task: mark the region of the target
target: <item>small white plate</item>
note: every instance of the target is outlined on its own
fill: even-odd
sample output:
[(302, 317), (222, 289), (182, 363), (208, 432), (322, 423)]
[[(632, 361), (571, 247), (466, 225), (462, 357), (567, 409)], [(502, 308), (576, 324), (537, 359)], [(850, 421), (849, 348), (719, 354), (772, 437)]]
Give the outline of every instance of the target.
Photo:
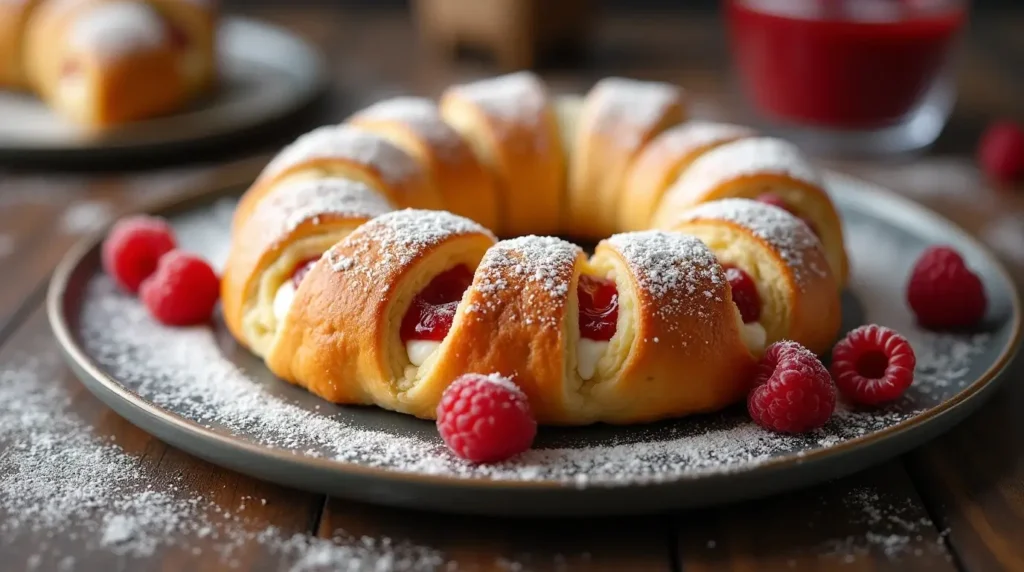
[(222, 22), (218, 38), (221, 75), (221, 85), (217, 91), (176, 114), (133, 123), (98, 134), (89, 133), (54, 112), (32, 94), (0, 91), (0, 160), (34, 159), (44, 156), (58, 158), (97, 156), (110, 157), (111, 153), (136, 152), (142, 149), (185, 144), (247, 130), (282, 118), (307, 106), (326, 87), (326, 76), (320, 55), (302, 40), (281, 28), (248, 19), (233, 17)]

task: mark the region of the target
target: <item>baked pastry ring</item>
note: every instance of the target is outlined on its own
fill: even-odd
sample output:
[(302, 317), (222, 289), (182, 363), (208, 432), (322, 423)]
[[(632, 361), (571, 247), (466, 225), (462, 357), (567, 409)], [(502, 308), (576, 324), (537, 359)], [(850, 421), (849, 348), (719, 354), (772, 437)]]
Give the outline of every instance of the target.
[(533, 72), (524, 71), (448, 88), (440, 99), (440, 111), (445, 121), (461, 134), (490, 174), (498, 191), (501, 220), (497, 230), (501, 235), (554, 234), (560, 230), (564, 205), (563, 182), (566, 161), (563, 154), (555, 111), (544, 84)]
[(598, 82), (587, 95), (579, 112), (574, 131), (575, 140), (570, 158), (568, 190), (568, 210), (572, 214), (565, 229), (574, 236), (593, 238), (605, 237), (617, 230), (620, 203), (631, 203), (631, 197), (621, 195), (627, 171), (637, 152), (652, 138), (665, 129), (683, 120), (686, 112), (683, 90), (669, 84), (616, 78), (606, 78)]
[(753, 137), (756, 132), (750, 128), (737, 125), (699, 121), (688, 121), (663, 132), (650, 141), (638, 154), (629, 169), (623, 191), (624, 198), (619, 209), (618, 225), (620, 229), (634, 231), (649, 228), (652, 218), (666, 191), (697, 158), (716, 147), (747, 137)]
[(767, 345), (782, 340), (796, 341), (816, 353), (823, 354), (829, 351), (834, 343), (842, 318), (839, 288), (821, 244), (805, 223), (788, 212), (775, 206), (747, 199), (723, 199), (702, 204), (679, 214), (677, 219), (668, 226), (674, 230), (695, 236), (707, 244), (721, 263), (737, 266), (754, 280), (762, 304), (759, 323), (763, 327)]
[(793, 144), (776, 138), (760, 137), (737, 140), (714, 149), (695, 160), (666, 193), (654, 216), (653, 225), (657, 228), (670, 228), (678, 213), (698, 204), (725, 198), (765, 199), (766, 195), (780, 201), (785, 207), (810, 225), (821, 241), (839, 287), (845, 286), (848, 272), (848, 263), (843, 242), (842, 225), (836, 209), (824, 188), (822, 175)]
[(496, 228), (498, 224), (498, 199), (496, 187), (491, 177), (479, 163), (470, 148), (458, 133), (442, 119), (436, 105), (428, 99), (416, 97), (396, 97), (375, 104), (359, 112), (349, 119), (349, 123), (382, 136), (417, 160), (432, 179), (433, 186), (439, 190), (445, 205), (455, 214), (469, 218), (488, 228)]

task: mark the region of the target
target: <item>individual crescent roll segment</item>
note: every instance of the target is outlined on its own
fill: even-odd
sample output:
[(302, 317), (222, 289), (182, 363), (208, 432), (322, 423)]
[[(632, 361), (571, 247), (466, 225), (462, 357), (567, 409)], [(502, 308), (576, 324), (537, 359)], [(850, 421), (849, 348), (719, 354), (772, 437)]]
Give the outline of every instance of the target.
[(392, 205), (372, 189), (360, 182), (336, 178), (288, 181), (274, 188), (243, 223), (232, 244), (221, 281), (223, 314), (230, 331), (257, 355), (265, 355), (274, 338), (280, 324), (291, 308), (297, 286), (309, 264), (320, 258), (325, 251), (361, 224), (393, 209)]
[(451, 212), (471, 219), (488, 228), (496, 228), (498, 224), (498, 201), (497, 190), (491, 177), (478, 162), (472, 151), (456, 130), (444, 122), (435, 104), (430, 100), (418, 97), (396, 97), (373, 105), (351, 117), (349, 123), (378, 134), (406, 152), (425, 167), (444, 200), (444, 207)]
[(719, 146), (744, 138), (754, 136), (755, 132), (750, 128), (731, 124), (700, 121), (689, 121), (664, 131), (649, 142), (639, 153), (631, 165), (627, 174), (624, 193), (625, 198), (619, 208), (618, 228), (628, 231), (644, 230), (650, 227), (651, 219), (665, 192), (698, 157)]
[(502, 241), (487, 252), (476, 271), (473, 282), (464, 296), (440, 358), (433, 363), (426, 381), (411, 392), (426, 404), (436, 403), (447, 385), (465, 373), (496, 373), (512, 379), (528, 397), (534, 417), (542, 424), (577, 424), (593, 422), (597, 415), (587, 409), (579, 393), (578, 375), (574, 379), (575, 349), (571, 343), (572, 332), (577, 330), (578, 313), (574, 294), (578, 277), (587, 261), (580, 247), (554, 237), (525, 236)]
[(398, 208), (442, 209), (444, 204), (439, 192), (433, 185), (423, 167), (407, 153), (380, 135), (354, 126), (347, 125), (337, 126), (331, 125), (321, 127), (301, 136), (281, 151), (264, 169), (255, 182), (239, 201), (234, 220), (237, 229), (238, 221), (244, 219), (264, 195), (284, 179), (312, 179), (333, 176), (360, 181), (379, 192)]
[(28, 87), (28, 81), (23, 68), (23, 42), (28, 22), (32, 12), (41, 0), (8, 0), (0, 2), (0, 88), (15, 89), (22, 89)]
[[(412, 366), (401, 333), (402, 322), (419, 294), (440, 274), (464, 266), (471, 274), (495, 239), (491, 233), (473, 221), (447, 212), (406, 209), (385, 214), (365, 223), (328, 250), (299, 285), (292, 309), (281, 328), (279, 339), (267, 354), (267, 366), (277, 375), (335, 403), (372, 403), (391, 410), (432, 418), (437, 403), (404, 397), (421, 382), (426, 369)], [(444, 352), (444, 342), (437, 351)]]
[(743, 341), (738, 310), (733, 302), (724, 271), (710, 250), (696, 238), (677, 233), (657, 231), (617, 234), (599, 243), (590, 262), (590, 270), (614, 279), (618, 292), (619, 310), (615, 336), (600, 360), (594, 377), (583, 384), (582, 392), (604, 423), (630, 424), (717, 410), (743, 399), (756, 363)]
[(822, 246), (806, 224), (781, 208), (748, 199), (724, 199), (702, 204), (682, 213), (671, 226), (675, 230), (698, 237), (708, 245), (722, 264), (736, 266), (753, 278), (761, 302), (760, 325), (764, 328), (767, 344), (786, 339), (796, 341), (818, 354), (826, 353), (834, 343), (841, 324), (841, 303), (838, 286)]
[(453, 87), (445, 91), (439, 104), (444, 120), (460, 133), (473, 150), (478, 159), (490, 173), (498, 190), (501, 219), (499, 230), (504, 235), (553, 234), (559, 232), (564, 201), (563, 188), (565, 164), (555, 112), (543, 82), (533, 72), (523, 71)]
[(576, 141), (575, 136), (580, 115), (582, 111), (584, 99), (581, 95), (558, 95), (555, 100), (555, 111), (566, 164), (567, 173), (572, 161)]
[(824, 187), (822, 175), (793, 144), (776, 138), (759, 137), (739, 140), (719, 147), (699, 157), (667, 192), (656, 212), (653, 223), (656, 228), (669, 228), (678, 213), (697, 204), (725, 198), (743, 198), (765, 200), (780, 200), (788, 210), (808, 223), (821, 241), (839, 287), (846, 286), (848, 262), (843, 242), (842, 224), (836, 210)]
[(162, 14), (147, 2), (126, 0), (59, 0), (41, 4), (31, 19), (24, 44), (25, 68), (36, 91), (51, 107), (85, 127), (96, 128), (124, 123), (168, 113), (181, 107), (188, 99), (188, 90), (180, 70), (171, 29)]
[(683, 91), (679, 88), (665, 83), (640, 81), (617, 78), (607, 78), (598, 82), (585, 98), (575, 131), (575, 141), (569, 173), (568, 196), (568, 231), (575, 236), (598, 238), (607, 236), (617, 229), (620, 202), (629, 202), (629, 196), (621, 197), (626, 173), (637, 152), (650, 140), (663, 130), (683, 120), (686, 111)]

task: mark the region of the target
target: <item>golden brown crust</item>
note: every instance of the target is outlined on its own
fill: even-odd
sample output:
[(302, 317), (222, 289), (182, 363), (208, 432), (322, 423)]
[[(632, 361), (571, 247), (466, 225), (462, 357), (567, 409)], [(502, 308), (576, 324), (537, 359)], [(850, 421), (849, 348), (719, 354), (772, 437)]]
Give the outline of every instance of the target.
[(656, 212), (653, 221), (655, 228), (669, 228), (679, 214), (698, 204), (728, 198), (741, 198), (754, 199), (766, 192), (778, 195), (795, 214), (812, 222), (819, 236), (840, 289), (847, 283), (848, 263), (843, 240), (842, 224), (836, 209), (824, 188), (823, 177), (794, 145), (778, 139), (764, 137), (743, 139), (719, 147), (698, 158), (667, 192)]
[(526, 236), (500, 242), (485, 255), (478, 268), (472, 285), (465, 295), (446, 342), (449, 349), (436, 365), (430, 377), (432, 390), (422, 393), (435, 402), (440, 399), (440, 391), (460, 375), (473, 372), (487, 374), (497, 373), (512, 379), (528, 397), (533, 414), (539, 422), (550, 424), (572, 423), (586, 412), (573, 409), (570, 402), (575, 389), (566, 382), (568, 370), (569, 321), (573, 316), (570, 305), (575, 298), (575, 282), (586, 257), (577, 246), (553, 237)]
[(221, 282), (221, 297), (224, 318), (229, 330), (243, 345), (252, 346), (242, 325), (247, 304), (253, 304), (261, 274), (293, 243), (316, 235), (334, 236), (336, 241), (361, 224), (392, 209), (391, 205), (368, 187), (354, 181), (328, 178), (319, 180), (297, 181), (281, 185), (263, 199), (251, 216), (247, 218), (239, 229), (225, 265)]
[(501, 216), (500, 233), (511, 236), (529, 234), (555, 234), (560, 230), (564, 201), (562, 185), (565, 161), (559, 135), (557, 122), (550, 98), (541, 80), (530, 71), (517, 73), (450, 88), (441, 97), (440, 109), (445, 121), (458, 131), (472, 148), (478, 159), (489, 171), (498, 190)]
[(731, 124), (690, 121), (664, 131), (643, 148), (632, 163), (626, 178), (623, 201), (619, 210), (619, 228), (626, 231), (639, 231), (650, 227), (652, 217), (667, 189), (692, 162), (705, 153), (717, 147), (745, 137), (755, 136), (755, 131), (750, 128)]
[(16, 0), (0, 2), (0, 88), (15, 89), (23, 89), (28, 87), (28, 81), (23, 69), (22, 43), (30, 15), (40, 0)]
[(470, 148), (456, 131), (444, 122), (435, 104), (426, 98), (410, 97), (398, 97), (380, 102), (354, 115), (348, 122), (383, 136), (421, 163), (432, 178), (433, 184), (440, 192), (447, 210), (475, 221), (487, 228), (498, 228), (498, 202), (497, 191), (490, 176), (479, 163)]
[(373, 403), (386, 408), (421, 416), (434, 415), (429, 403), (402, 401), (403, 363), (407, 364), (398, 334), (401, 319), (416, 293), (451, 264), (463, 263), (473, 267), (495, 241), (490, 233), (469, 219), (438, 211), (403, 210), (381, 216), (361, 226), (331, 249), (312, 269), (300, 285), (277, 342), (267, 356), (267, 365), (275, 374), (335, 403)]
[[(40, 4), (28, 22), (24, 44), (24, 70), (32, 86), (50, 106), (87, 127), (98, 128), (130, 122), (175, 111), (208, 87), (214, 72), (213, 37), (213, 15), (198, 3), (163, 0), (130, 3), (105, 0), (54, 0)], [(175, 29), (195, 41), (195, 57), (185, 58), (175, 46)], [(189, 62), (198, 62), (202, 77), (191, 84), (188, 72), (196, 66)]]
[(320, 127), (300, 137), (280, 152), (268, 165), (241, 199), (235, 213), (233, 228), (237, 229), (263, 197), (283, 180), (295, 177), (316, 178), (330, 176), (349, 178), (366, 184), (380, 193), (398, 208), (442, 209), (443, 203), (439, 191), (434, 187), (421, 166), (406, 153), (381, 136), (352, 126), (343, 125)]
[(767, 299), (773, 295), (785, 297), (783, 303), (774, 305), (786, 312), (785, 316), (768, 317), (765, 321), (769, 344), (784, 339), (798, 342), (817, 354), (827, 353), (835, 342), (841, 324), (842, 314), (839, 288), (821, 244), (806, 225), (782, 209), (755, 201), (740, 199), (727, 199), (702, 204), (684, 213), (671, 226), (673, 230), (693, 235), (707, 242), (722, 262), (735, 264), (753, 276), (758, 285), (765, 311), (772, 305)]
[(569, 216), (566, 229), (573, 235), (591, 238), (603, 238), (617, 229), (620, 203), (632, 200), (623, 194), (626, 173), (635, 155), (651, 139), (663, 130), (683, 120), (685, 115), (685, 103), (682, 90), (669, 84), (613, 78), (606, 78), (597, 83), (586, 97), (579, 117), (569, 175), (568, 194)]
[[(600, 421), (631, 424), (721, 409), (744, 398), (756, 363), (740, 337), (738, 315), (722, 269), (706, 246), (695, 238), (675, 233), (645, 231), (612, 236), (598, 245), (595, 256), (626, 272), (618, 277), (620, 297), (635, 295), (631, 316), (634, 321), (633, 339), (625, 358), (617, 368), (583, 389), (601, 412)], [(629, 282), (628, 293), (621, 286), (623, 278)]]

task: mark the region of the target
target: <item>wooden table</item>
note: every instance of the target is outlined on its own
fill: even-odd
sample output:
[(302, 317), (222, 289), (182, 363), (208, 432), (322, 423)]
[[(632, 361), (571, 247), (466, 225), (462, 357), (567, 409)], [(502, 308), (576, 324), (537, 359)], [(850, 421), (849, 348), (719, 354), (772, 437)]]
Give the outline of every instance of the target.
[[(144, 471), (151, 489), (207, 499), (213, 512), (232, 514), (229, 525), (255, 531), (272, 526), (284, 537), (296, 534), (290, 550), (273, 549), (255, 537), (226, 551), (216, 530), (156, 545), (144, 556), (117, 555), (92, 538), (46, 530), (0, 527), (0, 561), (4, 570), (45, 569), (303, 569), (578, 570), (764, 570), (777, 569), (1024, 570), (1024, 414), (1024, 377), (1021, 368), (989, 404), (956, 429), (915, 452), (851, 477), (794, 494), (721, 508), (637, 518), (570, 520), (502, 520), (436, 515), (374, 507), (277, 487), (220, 469), (167, 446), (127, 423), (88, 394), (62, 365), (52, 381), (72, 396), (67, 414), (80, 417), (98, 438), (113, 440)], [(57, 352), (41, 309), (48, 276), (67, 248), (82, 235), (116, 215), (194, 187), (247, 181), (267, 160), (260, 154), (231, 162), (118, 175), (7, 173), (0, 180), (0, 370), (12, 370), (28, 358), (49, 359)], [(1024, 15), (976, 18), (960, 64), (960, 102), (947, 133), (929, 156), (888, 164), (842, 163), (835, 167), (878, 182), (928, 204), (978, 234), (998, 250), (1020, 280), (1024, 270), (1024, 189), (992, 189), (980, 177), (969, 155), (984, 123), (1000, 115), (1024, 119)], [(255, 13), (299, 31), (327, 53), (338, 90), (333, 118), (386, 94), (403, 91), (435, 95), (454, 80), (489, 73), (485, 63), (451, 65), (416, 49), (413, 28), (403, 14), (291, 8)], [(678, 82), (695, 94), (701, 115), (730, 118), (732, 109), (725, 98), (728, 64), (719, 27), (711, 17), (661, 15), (601, 18), (590, 59), (576, 69), (544, 72), (556, 90), (583, 90), (592, 80), (612, 73)], [(393, 559), (398, 544), (430, 557)], [(307, 536), (329, 539), (306, 550)], [(92, 514), (99, 520), (110, 507), (99, 504)], [(0, 451), (0, 476), (11, 472)], [(11, 518), (0, 502), (0, 523)], [(346, 554), (358, 560), (347, 569)]]

